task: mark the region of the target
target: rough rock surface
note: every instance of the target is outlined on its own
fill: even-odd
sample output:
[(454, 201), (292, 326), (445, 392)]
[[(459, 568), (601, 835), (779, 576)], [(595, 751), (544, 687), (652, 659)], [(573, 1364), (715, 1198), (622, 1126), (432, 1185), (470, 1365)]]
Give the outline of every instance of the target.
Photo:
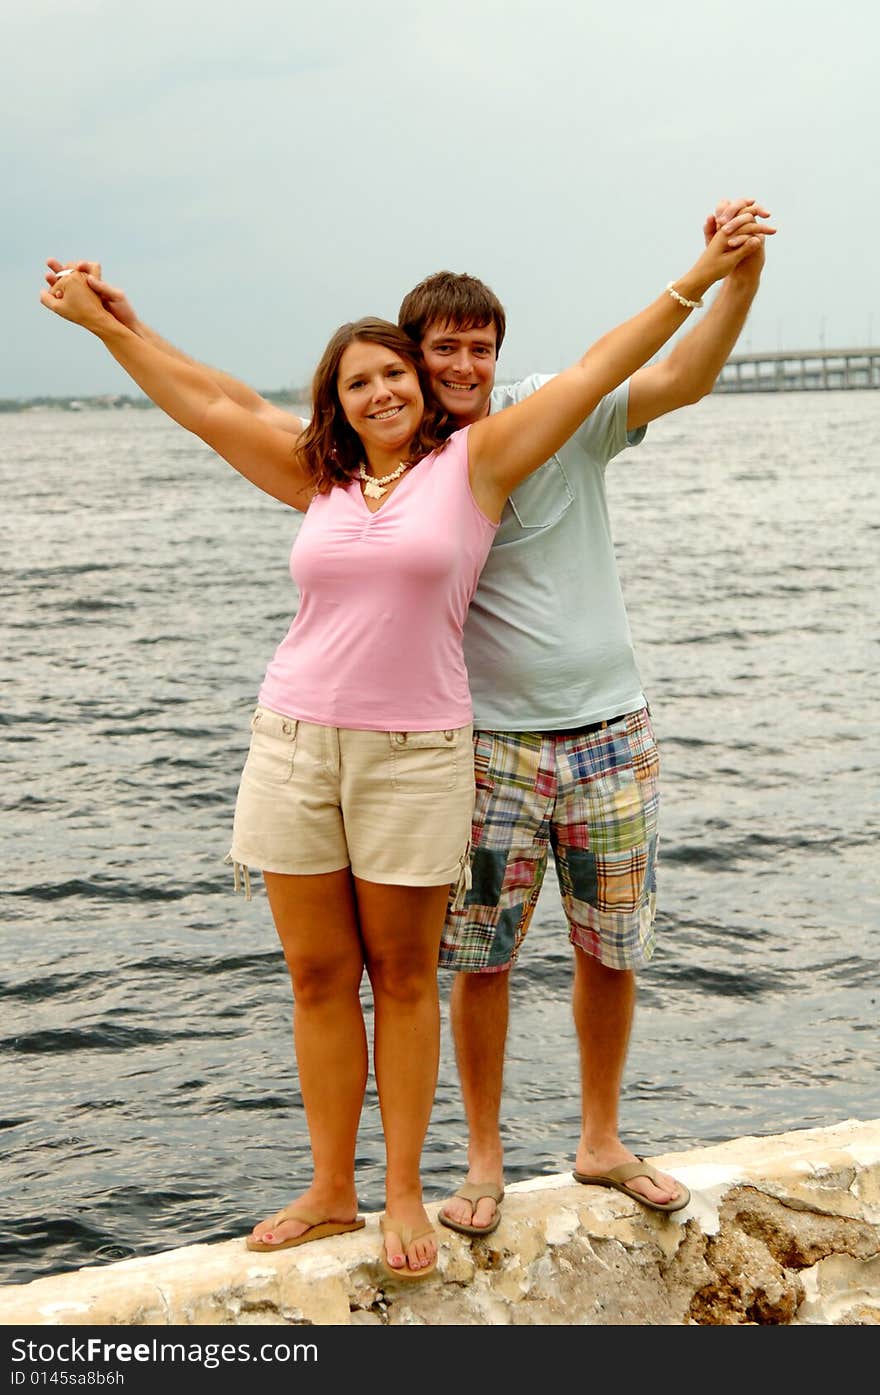
[(653, 1160), (688, 1184), (693, 1197), (687, 1209), (668, 1216), (647, 1210), (613, 1190), (581, 1186), (564, 1173), (509, 1186), (500, 1227), (485, 1240), (472, 1241), (439, 1227), (441, 1250), (437, 1276), (420, 1284), (388, 1280), (380, 1271), (378, 1216), (370, 1215), (365, 1230), (268, 1255), (251, 1254), (240, 1241), (198, 1245), (0, 1288), (0, 1323), (54, 1325), (524, 1325), (528, 1324), (795, 1325), (880, 1325), (880, 1121), (848, 1120), (836, 1126), (760, 1138), (749, 1137)]

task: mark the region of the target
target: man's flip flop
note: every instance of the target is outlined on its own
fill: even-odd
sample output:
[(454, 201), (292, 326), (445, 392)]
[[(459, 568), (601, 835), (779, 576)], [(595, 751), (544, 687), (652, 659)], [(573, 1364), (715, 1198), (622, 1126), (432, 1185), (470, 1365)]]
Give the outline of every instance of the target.
[(501, 1219), (501, 1206), (504, 1196), (504, 1187), (490, 1182), (484, 1183), (464, 1183), (453, 1195), (470, 1202), (474, 1210), (481, 1199), (492, 1199), (496, 1207), (494, 1216), (486, 1225), (482, 1226), (457, 1222), (446, 1215), (443, 1209), (439, 1211), (438, 1218), (443, 1225), (460, 1234), (477, 1237), (490, 1235), (498, 1226)]
[(246, 1238), (246, 1246), (250, 1251), (269, 1253), (296, 1246), (330, 1236), (342, 1234), (361, 1229), (365, 1226), (365, 1219), (357, 1215), (353, 1220), (346, 1222), (323, 1220), (297, 1208), (294, 1204), (280, 1211), (271, 1219), (272, 1229), (285, 1221), (298, 1221), (308, 1226), (307, 1230), (295, 1237), (273, 1243), (267, 1243), (252, 1236)]
[(383, 1269), (387, 1276), (409, 1282), (427, 1278), (436, 1272), (437, 1257), (426, 1267), (414, 1271), (407, 1264), (399, 1268), (394, 1267), (388, 1262), (384, 1239), (386, 1232), (393, 1232), (400, 1236), (402, 1249), (406, 1251), (414, 1241), (435, 1234), (434, 1227), (430, 1225), (419, 1231), (414, 1231), (410, 1227), (397, 1222), (393, 1218), (382, 1215), (379, 1223), (383, 1238), (380, 1260)]
[(611, 1169), (607, 1173), (592, 1175), (573, 1171), (572, 1176), (579, 1183), (586, 1185), (595, 1185), (615, 1189), (646, 1207), (653, 1210), (668, 1213), (677, 1211), (687, 1206), (691, 1199), (689, 1190), (680, 1182), (676, 1182), (683, 1194), (666, 1203), (654, 1202), (626, 1184), (635, 1177), (645, 1177), (661, 1188), (664, 1185), (657, 1170), (650, 1164), (639, 1158), (638, 1162), (622, 1164)]

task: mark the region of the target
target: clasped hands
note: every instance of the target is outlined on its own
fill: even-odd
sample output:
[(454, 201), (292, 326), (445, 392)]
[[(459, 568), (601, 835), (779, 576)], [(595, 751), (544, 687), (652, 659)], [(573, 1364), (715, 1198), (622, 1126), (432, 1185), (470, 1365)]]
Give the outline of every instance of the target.
[(79, 273), (78, 279), (87, 286), (99, 300), (104, 310), (129, 329), (136, 331), (138, 321), (136, 314), (124, 291), (103, 281), (101, 263), (84, 260), (64, 263), (55, 258), (48, 258), (47, 263), (48, 269), (45, 278), (49, 289), (41, 293), (41, 302), (49, 308), (63, 314), (61, 307), (51, 302), (61, 300), (64, 296), (64, 281), (73, 278), (73, 273)]
[(741, 198), (733, 201), (721, 200), (705, 221), (703, 231), (707, 245), (718, 232), (725, 234), (728, 248), (734, 250), (750, 239), (754, 242), (754, 249), (733, 269), (732, 276), (758, 276), (763, 266), (765, 256), (764, 237), (775, 234), (776, 228), (757, 220), (770, 218), (770, 213), (754, 199)]

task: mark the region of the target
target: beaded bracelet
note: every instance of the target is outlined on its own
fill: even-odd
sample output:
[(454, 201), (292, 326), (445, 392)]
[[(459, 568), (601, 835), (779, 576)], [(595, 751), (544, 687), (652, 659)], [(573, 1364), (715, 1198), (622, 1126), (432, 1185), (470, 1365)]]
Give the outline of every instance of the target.
[(702, 298), (696, 301), (688, 299), (675, 290), (672, 282), (669, 282), (665, 289), (678, 303), (687, 308), (693, 309), (696, 308), (702, 308), (703, 304)]

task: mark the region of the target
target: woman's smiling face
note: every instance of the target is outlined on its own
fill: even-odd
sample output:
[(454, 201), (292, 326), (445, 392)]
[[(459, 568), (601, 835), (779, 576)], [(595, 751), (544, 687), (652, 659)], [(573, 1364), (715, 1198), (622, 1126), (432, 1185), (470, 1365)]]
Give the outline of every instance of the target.
[(348, 422), (368, 450), (371, 446), (381, 451), (398, 451), (410, 441), (417, 431), (424, 413), (424, 401), (417, 373), (413, 367), (391, 350), (382, 345), (356, 340), (346, 348), (340, 361), (337, 377), (337, 390), (340, 404)]

